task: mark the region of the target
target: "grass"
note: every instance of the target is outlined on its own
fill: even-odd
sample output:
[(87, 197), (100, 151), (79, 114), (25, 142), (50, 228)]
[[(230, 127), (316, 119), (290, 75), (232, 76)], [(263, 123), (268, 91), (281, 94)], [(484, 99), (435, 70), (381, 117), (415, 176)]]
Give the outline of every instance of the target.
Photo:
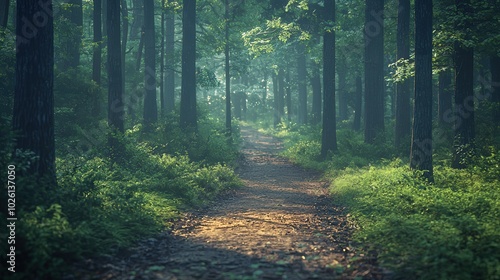
[(449, 167), (450, 154), (447, 149), (439, 149), (434, 165), (435, 182), (432, 184), (423, 179), (420, 173), (410, 170), (406, 161), (398, 157), (398, 150), (389, 143), (383, 141), (376, 145), (364, 144), (361, 134), (345, 129), (338, 130), (339, 152), (334, 154), (326, 161), (319, 160), (320, 147), (319, 128), (306, 128), (284, 125), (278, 130), (269, 129), (265, 131), (284, 139), (286, 149), (282, 154), (296, 163), (325, 172), (325, 177), (331, 181), (330, 190), (333, 200), (337, 203), (348, 207), (352, 221), (356, 226), (354, 237), (356, 242), (367, 250), (377, 250), (380, 264), (392, 271), (395, 279), (500, 279), (500, 155), (495, 147), (486, 147), (472, 159), (470, 167), (464, 170), (456, 170)]

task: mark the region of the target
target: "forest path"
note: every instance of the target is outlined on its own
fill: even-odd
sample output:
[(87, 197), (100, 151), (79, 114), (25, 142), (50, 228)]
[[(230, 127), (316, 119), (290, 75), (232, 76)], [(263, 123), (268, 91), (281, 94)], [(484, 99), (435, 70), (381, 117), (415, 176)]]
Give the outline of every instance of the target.
[(89, 278), (98, 279), (353, 279), (357, 277), (368, 279), (381, 279), (382, 276), (369, 258), (355, 253), (349, 242), (350, 229), (342, 210), (331, 204), (327, 194), (326, 184), (320, 180), (319, 174), (303, 169), (276, 155), (283, 146), (280, 141), (272, 137), (263, 135), (250, 127), (243, 127), (241, 133), (244, 141), (242, 148), (243, 159), (237, 172), (244, 182), (244, 187), (223, 198), (211, 207), (188, 214), (175, 224), (171, 233), (146, 240), (131, 254), (119, 262), (114, 261), (107, 265), (100, 265), (98, 275), (95, 274)]

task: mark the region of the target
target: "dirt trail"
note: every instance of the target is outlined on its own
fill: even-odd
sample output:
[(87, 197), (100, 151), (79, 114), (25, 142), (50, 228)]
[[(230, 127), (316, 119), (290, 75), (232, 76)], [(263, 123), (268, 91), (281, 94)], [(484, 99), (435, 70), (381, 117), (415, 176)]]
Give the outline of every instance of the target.
[(225, 197), (209, 208), (187, 215), (176, 224), (171, 232), (145, 241), (119, 261), (114, 260), (104, 261), (94, 269), (95, 273), (86, 274), (89, 278), (100, 279), (352, 279), (356, 277), (367, 279), (382, 279), (381, 275), (376, 267), (372, 265), (374, 259), (356, 253), (349, 242), (350, 229), (342, 210), (330, 204), (324, 182), (319, 181), (319, 175), (296, 166), (276, 155), (281, 148), (281, 143), (272, 137), (265, 136), (250, 128), (244, 127), (241, 133), (244, 140), (242, 151), (244, 158), (237, 172), (244, 181), (245, 186), (229, 196)]

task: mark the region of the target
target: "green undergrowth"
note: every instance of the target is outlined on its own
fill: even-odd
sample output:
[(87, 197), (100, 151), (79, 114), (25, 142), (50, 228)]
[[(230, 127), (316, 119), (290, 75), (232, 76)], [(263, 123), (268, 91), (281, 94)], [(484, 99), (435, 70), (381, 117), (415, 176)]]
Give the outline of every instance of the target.
[(286, 148), (283, 154), (293, 161), (306, 167), (325, 171), (325, 177), (331, 181), (330, 192), (335, 203), (347, 206), (352, 222), (356, 228), (354, 237), (358, 245), (368, 250), (375, 250), (378, 254), (379, 263), (392, 271), (393, 279), (500, 279), (500, 156), (497, 148), (491, 147), (484, 148), (470, 159), (470, 167), (463, 170), (449, 168), (449, 149), (439, 147), (434, 166), (435, 182), (431, 184), (422, 178), (421, 174), (409, 169), (408, 163), (398, 157), (399, 151), (391, 146), (390, 142), (382, 141), (375, 145), (365, 144), (361, 134), (345, 129), (338, 130), (338, 152), (331, 155), (327, 161), (320, 161), (320, 128), (304, 128), (284, 125), (278, 130), (265, 130), (284, 140)]
[[(235, 174), (231, 165), (237, 154), (236, 145), (228, 144), (223, 132), (223, 126), (210, 119), (203, 119), (198, 134), (188, 134), (181, 131), (175, 123), (169, 120), (155, 128), (153, 132), (145, 134), (140, 126), (129, 129), (119, 141), (122, 148), (118, 160), (112, 161), (103, 147), (107, 146), (106, 132), (102, 138), (95, 139), (95, 145), (80, 150), (70, 147), (73, 139), (65, 139), (66, 148), (59, 143), (59, 150), (68, 151), (57, 155), (57, 186), (49, 186), (42, 182), (35, 182), (27, 177), (19, 177), (16, 181), (17, 222), (16, 233), (16, 267), (19, 273), (7, 275), (23, 279), (31, 278), (35, 273), (41, 279), (45, 278), (52, 279), (60, 277), (62, 271), (69, 264), (82, 258), (96, 257), (102, 254), (115, 254), (133, 245), (138, 241), (168, 228), (181, 211), (204, 205), (221, 192), (240, 186), (241, 182)], [(20, 171), (32, 157), (28, 152), (22, 157), (17, 157), (16, 170)], [(1, 242), (0, 251), (7, 252), (7, 242)], [(2, 229), (0, 240), (6, 240), (6, 232)], [(191, 140), (197, 145), (188, 146)], [(6, 220), (2, 213), (0, 219)]]

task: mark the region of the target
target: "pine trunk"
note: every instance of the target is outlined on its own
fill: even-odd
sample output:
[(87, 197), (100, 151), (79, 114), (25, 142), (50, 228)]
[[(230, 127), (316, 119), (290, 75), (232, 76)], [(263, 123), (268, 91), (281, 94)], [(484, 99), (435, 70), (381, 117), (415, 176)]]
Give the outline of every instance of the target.
[[(325, 159), (329, 152), (337, 152), (336, 121), (335, 96), (335, 31), (332, 29), (325, 32), (323, 36), (323, 89), (323, 120), (322, 133), (321, 156)], [(324, 16), (326, 21), (335, 23), (335, 0), (325, 0)]]
[[(16, 134), (16, 149), (33, 152), (36, 158), (30, 162), (26, 175), (34, 175), (39, 178), (45, 177), (48, 181), (47, 186), (53, 188), (56, 182), (55, 167), (54, 113), (54, 96), (53, 92), (54, 70), (54, 32), (53, 17), (46, 12), (52, 10), (52, 0), (47, 0), (41, 6), (35, 1), (17, 1), (16, 14), (16, 61), (15, 70), (16, 76), (13, 115), (13, 129)], [(25, 38), (25, 27), (24, 20), (38, 18), (43, 18), (45, 24), (38, 27), (35, 35), (29, 38)]]
[(431, 0), (415, 0), (415, 100), (411, 150), (410, 155), (410, 168), (423, 171), (424, 177), (433, 182), (432, 147), (432, 49), (432, 19), (433, 13)]
[(182, 46), (182, 72), (180, 122), (182, 127), (197, 130), (196, 94), (196, 2), (189, 0), (183, 0), (183, 19), (182, 17), (183, 26), (182, 35), (183, 33)]

